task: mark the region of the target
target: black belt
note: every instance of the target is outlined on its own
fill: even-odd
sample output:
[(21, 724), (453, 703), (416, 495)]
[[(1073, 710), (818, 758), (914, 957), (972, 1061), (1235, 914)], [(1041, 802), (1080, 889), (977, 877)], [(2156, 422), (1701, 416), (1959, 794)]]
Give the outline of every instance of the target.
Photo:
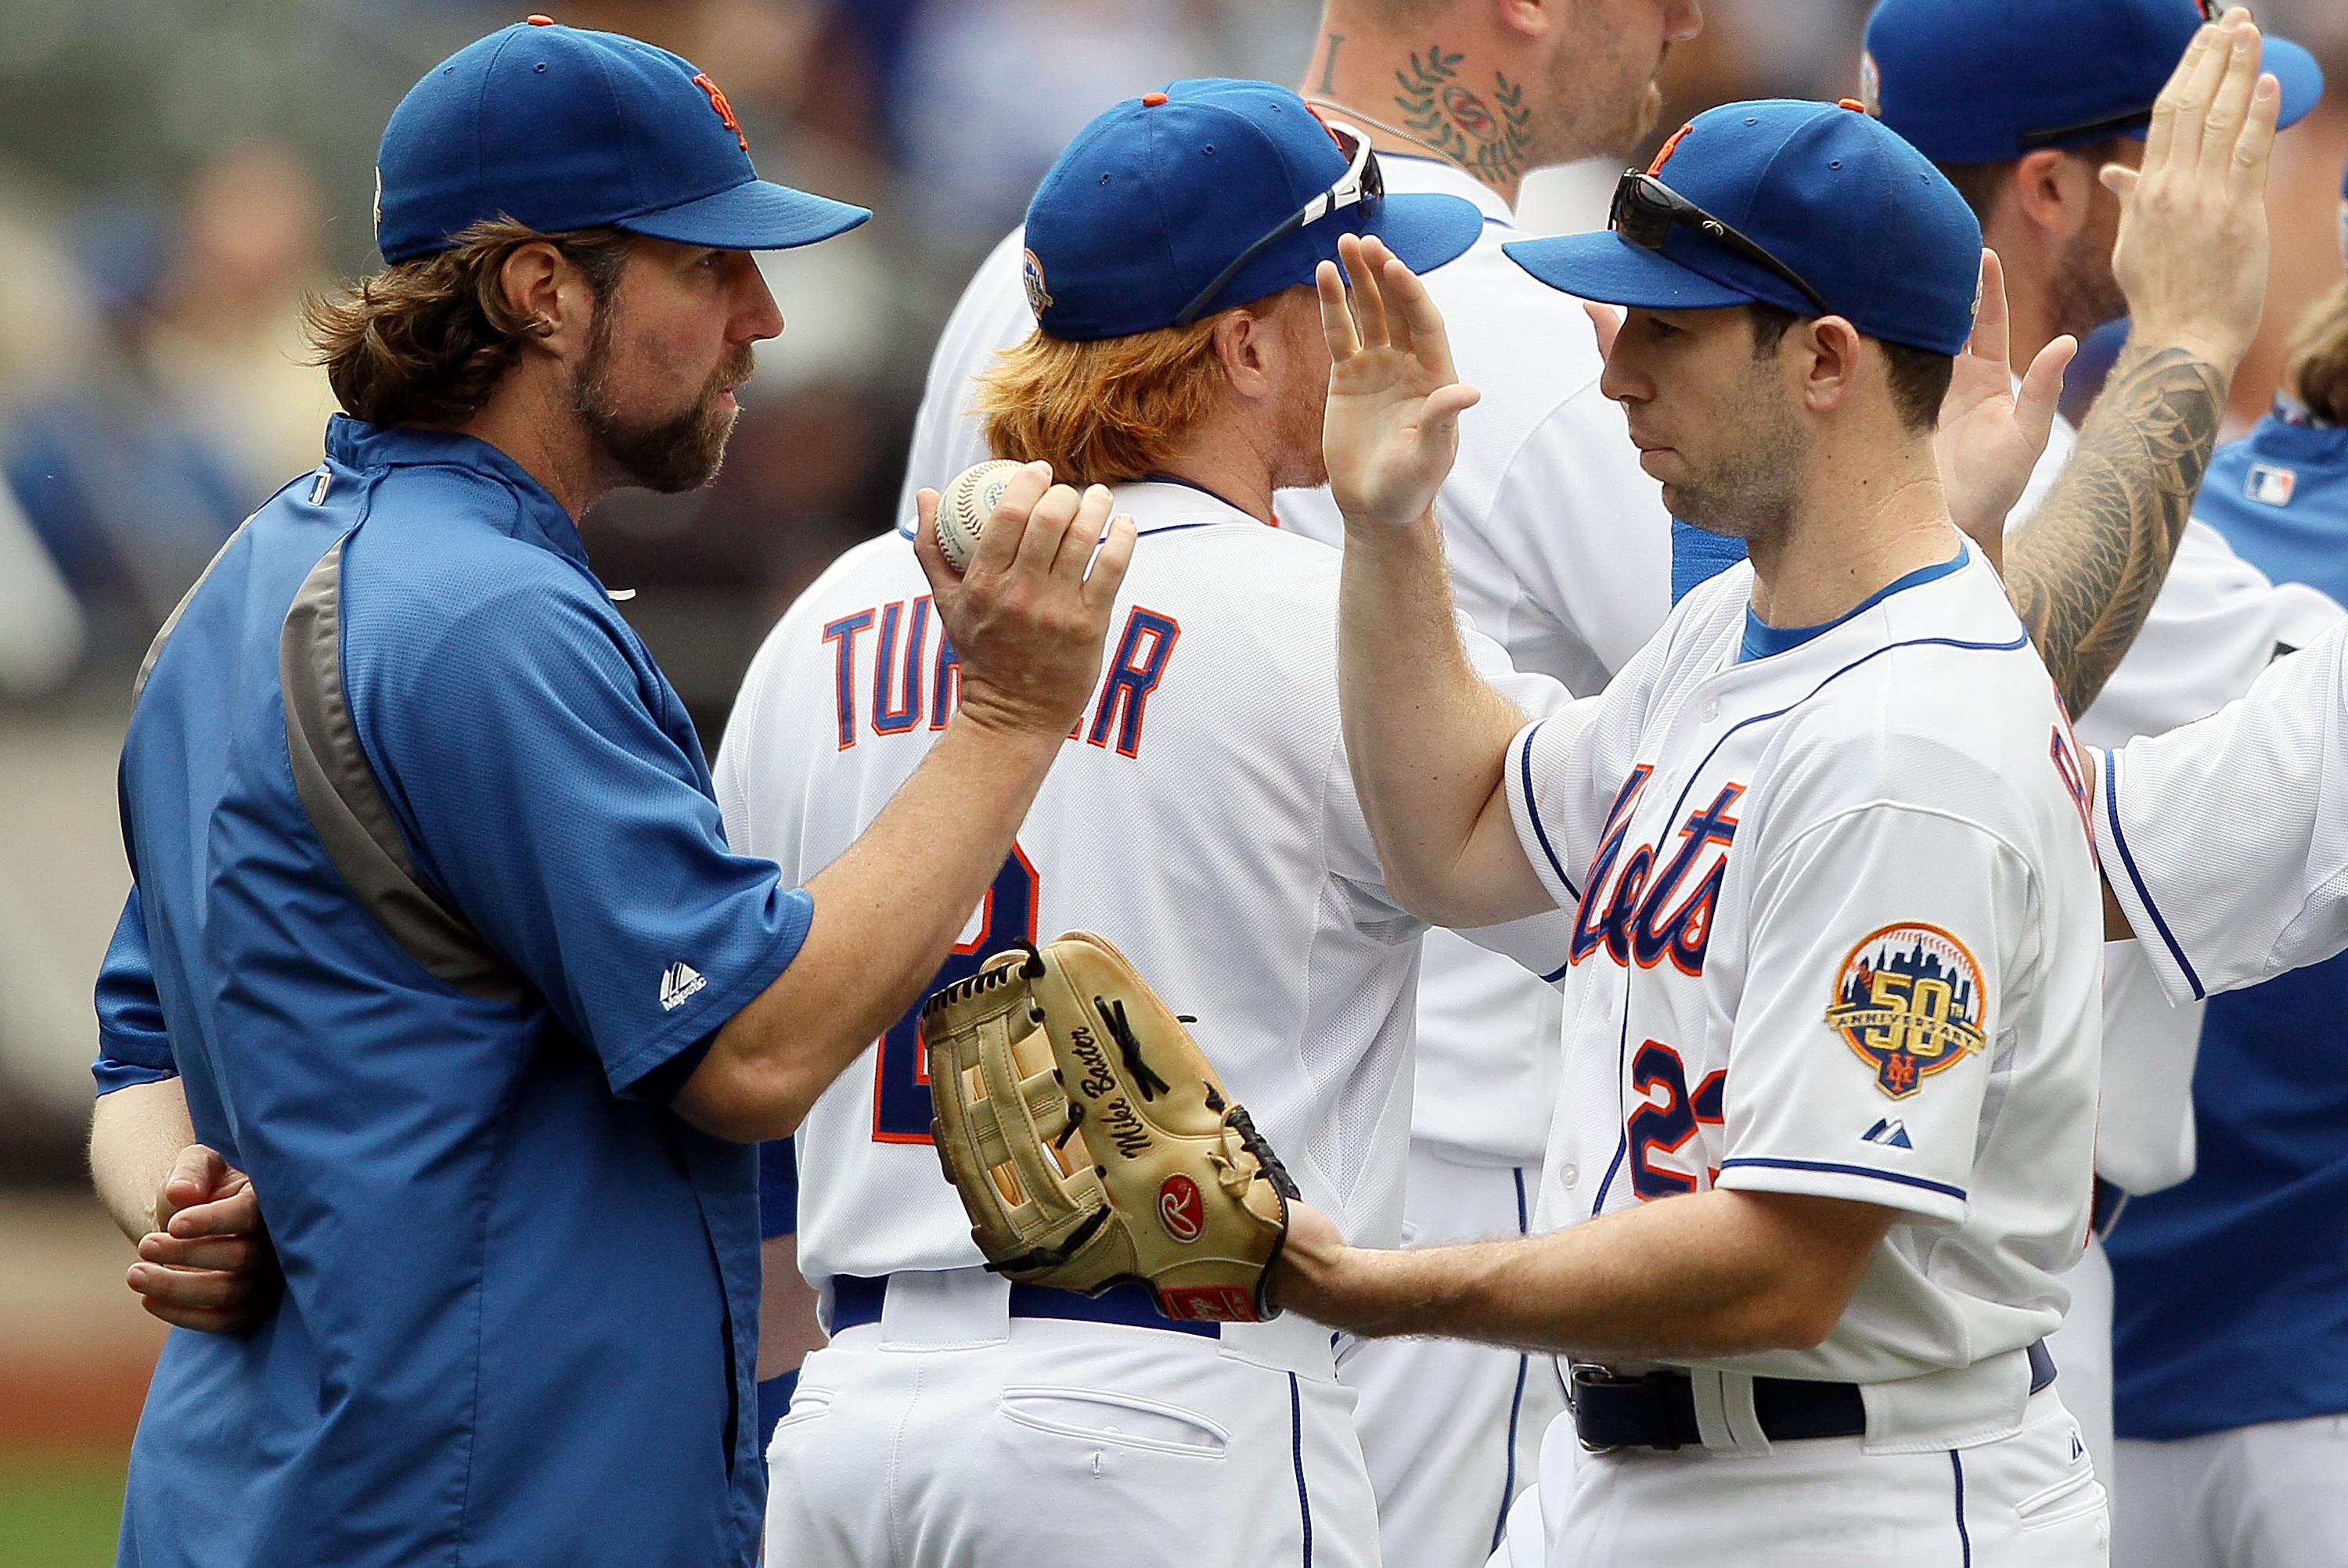
[[(1571, 1414), (1583, 1446), (1595, 1450), (1640, 1448), (1671, 1450), (1702, 1444), (1692, 1380), (1686, 1372), (1666, 1368), (1634, 1377), (1617, 1377), (1601, 1367), (1576, 1365), (1570, 1377)], [(1854, 1384), (1756, 1377), (1753, 1382), (1753, 1404), (1763, 1433), (1772, 1441), (1864, 1435), (1868, 1424), (1860, 1386)], [(2054, 1381), (2055, 1363), (2042, 1340), (2027, 1348), (2033, 1395)]]
[[(1132, 1282), (1117, 1285), (1093, 1297), (1054, 1287), (1012, 1283), (1008, 1315), (1015, 1317), (1044, 1318), (1113, 1324), (1220, 1337), (1220, 1324), (1169, 1319), (1158, 1311), (1152, 1291), (1144, 1284)], [(881, 1320), (888, 1277), (834, 1276), (831, 1281), (833, 1292), (831, 1333)]]

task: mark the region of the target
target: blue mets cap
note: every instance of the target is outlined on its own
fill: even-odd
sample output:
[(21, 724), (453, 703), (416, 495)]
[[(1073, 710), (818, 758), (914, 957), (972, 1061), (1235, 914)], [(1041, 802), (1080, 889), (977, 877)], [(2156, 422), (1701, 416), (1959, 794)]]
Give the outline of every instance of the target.
[[(1861, 96), (1870, 109), (1937, 163), (2003, 162), (2043, 148), (2076, 147), (2120, 135), (2144, 136), (2154, 103), (2199, 26), (2223, 13), (2219, 0), (1880, 0), (1867, 24)], [(2322, 73), (2313, 57), (2297, 44), (2266, 35), (2260, 68), (2277, 77), (2281, 90), (2279, 123), (2287, 127), (2310, 111), (2322, 93)]]
[(1311, 280), (1319, 261), (1337, 261), (1337, 237), (1347, 232), (1375, 235), (1416, 272), (1437, 267), (1468, 251), (1481, 231), (1482, 215), (1471, 202), (1445, 195), (1386, 195), (1367, 138), (1323, 121), (1295, 92), (1261, 81), (1208, 78), (1182, 81), (1111, 108), (1081, 131), (1046, 174), (1026, 212), (1025, 272), (1028, 299), (1045, 334), (1088, 341), (1180, 325)]
[(378, 157), (377, 245), (386, 261), (396, 262), (448, 248), (464, 229), (501, 217), (549, 233), (603, 226), (688, 244), (742, 250), (784, 249), (829, 238), (866, 220), (869, 210), (758, 179), (732, 108), (712, 79), (678, 56), (619, 35), (566, 27), (537, 15), (467, 46), (423, 77), (394, 110)]
[(1864, 334), (1949, 354), (1959, 353), (1970, 334), (1977, 296), (1982, 234), (1963, 199), (1923, 156), (1849, 99), (1838, 105), (1792, 99), (1729, 104), (1703, 113), (1668, 140), (1647, 172), (1624, 174), (1609, 231), (1510, 242), (1505, 252), (1542, 282), (1585, 298), (1637, 308), (1697, 310), (1764, 302), (1809, 316), (1840, 314)]

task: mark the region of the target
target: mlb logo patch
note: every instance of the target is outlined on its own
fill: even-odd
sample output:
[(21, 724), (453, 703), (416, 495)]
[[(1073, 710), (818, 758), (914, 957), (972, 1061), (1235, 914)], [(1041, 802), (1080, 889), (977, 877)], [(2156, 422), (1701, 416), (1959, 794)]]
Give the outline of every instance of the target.
[(2246, 477), (2244, 491), (2247, 498), (2281, 508), (2289, 504), (2295, 489), (2296, 477), (2295, 469), (2262, 464), (2252, 466)]

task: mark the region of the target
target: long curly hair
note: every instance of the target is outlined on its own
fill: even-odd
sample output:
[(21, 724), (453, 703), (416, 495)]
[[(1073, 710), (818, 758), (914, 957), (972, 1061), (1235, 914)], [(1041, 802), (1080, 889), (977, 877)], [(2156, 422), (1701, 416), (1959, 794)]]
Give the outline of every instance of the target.
[(456, 425), (476, 415), (519, 357), (523, 340), (543, 329), (541, 317), (515, 310), (500, 284), (500, 269), (517, 249), (533, 241), (550, 241), (582, 272), (598, 301), (606, 299), (620, 279), (633, 241), (617, 229), (597, 228), (547, 235), (509, 220), (491, 220), (467, 228), (450, 249), (393, 264), (334, 295), (310, 295), (303, 304), (304, 332), (343, 409), (360, 419), (386, 425)]

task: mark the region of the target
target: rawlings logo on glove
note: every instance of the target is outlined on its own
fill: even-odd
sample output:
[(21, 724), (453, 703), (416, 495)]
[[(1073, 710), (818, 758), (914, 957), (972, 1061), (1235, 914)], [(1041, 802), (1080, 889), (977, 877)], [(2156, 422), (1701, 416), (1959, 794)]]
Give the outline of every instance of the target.
[(932, 1137), (947, 1178), (958, 1190), (988, 1267), (1014, 1280), (1097, 1294), (1126, 1279), (1147, 1282), (1167, 1317), (1196, 1321), (1256, 1321), (1276, 1315), (1264, 1300), (1264, 1278), (1286, 1235), (1287, 1200), (1299, 1193), (1241, 1107), (1230, 1104), (1212, 1068), (1179, 1020), (1113, 946), (1091, 933), (1071, 932), (1040, 950), (1025, 946), (990, 959), (978, 975), (939, 990), (923, 1006), (922, 1023), (934, 1112)]

